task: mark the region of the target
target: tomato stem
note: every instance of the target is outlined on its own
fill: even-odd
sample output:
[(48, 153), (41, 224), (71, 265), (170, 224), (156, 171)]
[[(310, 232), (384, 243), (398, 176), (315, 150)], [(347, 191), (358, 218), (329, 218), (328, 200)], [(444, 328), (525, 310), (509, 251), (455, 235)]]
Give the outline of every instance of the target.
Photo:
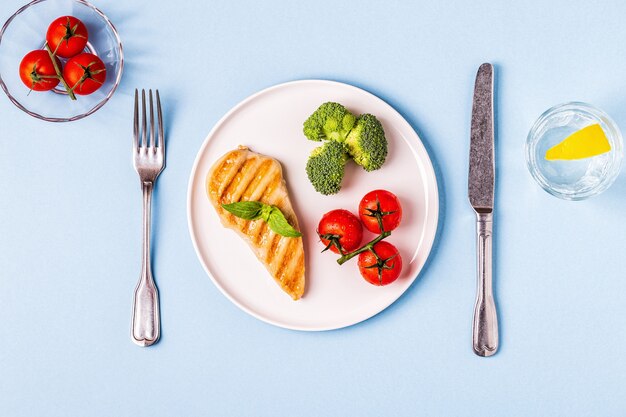
[(383, 285), (383, 274), (382, 276), (384, 270), (392, 270), (395, 264), (387, 265), (387, 263), (397, 257), (398, 253), (395, 254), (388, 258), (384, 259), (379, 256), (373, 248), (371, 250), (377, 261), (371, 265), (363, 267), (369, 269), (377, 268), (379, 283), (381, 285)]
[(377, 195), (376, 200), (377, 207), (375, 210), (367, 208), (365, 209), (370, 213), (366, 214), (364, 213), (365, 216), (372, 217), (376, 219), (380, 232), (384, 232), (383, 220), (384, 216), (390, 215), (396, 213), (396, 211), (382, 211), (380, 201)]
[(76, 96), (72, 90), (68, 85), (64, 79), (61, 72), (56, 60), (55, 54), (52, 53), (48, 44), (46, 42), (45, 48), (49, 55), (51, 59), (56, 73), (61, 82), (64, 86), (71, 100), (76, 100)]
[[(341, 265), (359, 254), (372, 249), (375, 244), (381, 241), (391, 235), (391, 231), (384, 231), (384, 232), (371, 241), (366, 244), (360, 248), (352, 252), (346, 254), (339, 258), (337, 261), (338, 264)], [(378, 260), (378, 255), (374, 252), (373, 252), (377, 258)]]
[(342, 255), (346, 254), (340, 242), (341, 236), (336, 234), (320, 234), (318, 229), (317, 233), (321, 241), (322, 240), (326, 240), (329, 242), (326, 246), (324, 250), (322, 250), (322, 253), (330, 249), (333, 247), (337, 248), (337, 249), (341, 255)]

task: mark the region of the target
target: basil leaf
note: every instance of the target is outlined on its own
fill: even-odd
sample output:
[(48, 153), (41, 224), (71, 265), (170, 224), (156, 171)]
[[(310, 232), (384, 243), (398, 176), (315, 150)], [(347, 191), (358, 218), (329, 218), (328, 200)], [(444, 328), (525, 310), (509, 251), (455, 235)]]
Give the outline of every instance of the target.
[(265, 205), (257, 201), (241, 201), (233, 203), (229, 204), (222, 204), (222, 208), (229, 212), (235, 216), (243, 219), (250, 220), (255, 220), (260, 218)]
[(267, 222), (270, 229), (276, 233), (286, 237), (299, 237), (303, 235), (293, 228), (288, 222), (278, 207), (269, 205), (256, 201), (242, 201), (229, 204), (222, 204), (222, 208), (237, 217), (248, 220), (256, 220), (261, 219)]
[(299, 231), (295, 230), (288, 222), (282, 212), (276, 207), (272, 205), (269, 215), (268, 224), (271, 230), (272, 230), (276, 233), (286, 237), (301, 237), (302, 235)]
[(272, 206), (265, 204), (263, 204), (263, 206), (260, 212), (260, 218), (269, 223), (269, 220), (271, 215), (274, 210), (280, 210)]

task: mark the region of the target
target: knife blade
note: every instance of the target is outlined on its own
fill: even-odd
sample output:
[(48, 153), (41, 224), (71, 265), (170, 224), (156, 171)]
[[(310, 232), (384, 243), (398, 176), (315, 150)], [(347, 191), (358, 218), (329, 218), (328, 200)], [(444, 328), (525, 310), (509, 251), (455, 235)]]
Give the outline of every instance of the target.
[(470, 154), (468, 184), (468, 194), (470, 203), (477, 216), (477, 274), (478, 281), (473, 323), (473, 351), (480, 356), (490, 356), (496, 353), (499, 343), (497, 314), (495, 302), (493, 295), (492, 256), (494, 199), (495, 180), (494, 133), (494, 69), (492, 64), (484, 63), (479, 67), (476, 79), (473, 100), (470, 139)]
[(493, 89), (494, 83), (493, 68), (491, 64), (485, 63), (480, 66), (476, 78), (472, 109), (469, 178), (469, 201), (476, 212), (492, 212), (494, 203), (495, 168), (494, 153), (494, 122)]

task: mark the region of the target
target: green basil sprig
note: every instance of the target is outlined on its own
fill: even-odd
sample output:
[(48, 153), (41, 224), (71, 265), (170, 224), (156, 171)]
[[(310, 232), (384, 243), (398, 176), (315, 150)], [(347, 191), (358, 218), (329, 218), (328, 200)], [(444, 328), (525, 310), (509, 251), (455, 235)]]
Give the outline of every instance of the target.
[(286, 237), (302, 237), (301, 233), (293, 228), (288, 222), (283, 214), (278, 207), (269, 205), (256, 201), (242, 201), (228, 204), (222, 204), (222, 208), (237, 217), (247, 220), (255, 220), (262, 219), (267, 222), (270, 229), (276, 233)]

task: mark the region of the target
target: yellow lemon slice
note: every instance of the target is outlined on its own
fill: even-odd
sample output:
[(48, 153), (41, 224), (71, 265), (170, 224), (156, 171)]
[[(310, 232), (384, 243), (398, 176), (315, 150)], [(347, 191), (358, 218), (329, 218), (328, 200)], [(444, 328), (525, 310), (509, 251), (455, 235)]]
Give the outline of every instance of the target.
[(593, 124), (582, 129), (572, 134), (558, 144), (547, 150), (545, 159), (550, 161), (557, 160), (574, 160), (587, 158), (599, 155), (610, 151), (611, 147), (607, 138), (603, 130), (599, 124)]

